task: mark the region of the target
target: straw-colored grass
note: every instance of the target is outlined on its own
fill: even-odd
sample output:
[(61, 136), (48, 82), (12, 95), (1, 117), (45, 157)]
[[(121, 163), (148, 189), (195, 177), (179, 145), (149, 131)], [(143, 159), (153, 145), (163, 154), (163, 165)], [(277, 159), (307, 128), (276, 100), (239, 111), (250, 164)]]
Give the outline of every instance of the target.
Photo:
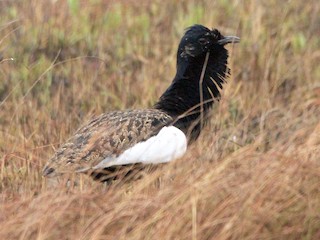
[[(317, 0), (266, 1), (228, 1), (224, 0), (208, 1), (112, 1), (95, 0), (43, 1), (31, 0), (27, 1), (0, 1), (0, 235), (0, 239), (320, 239), (320, 31), (320, 5)], [(117, 109), (150, 107), (171, 82), (175, 72), (176, 49), (185, 28), (196, 23), (217, 28), (224, 34), (241, 36), (241, 44), (229, 46), (232, 75), (223, 91), (222, 100), (215, 105), (210, 123), (196, 143), (191, 146), (185, 156), (175, 162), (141, 172), (142, 178), (132, 181), (117, 181), (108, 185), (95, 182), (84, 175), (76, 176), (78, 185), (68, 187), (62, 179), (55, 186), (41, 176), (42, 168), (55, 149), (83, 123), (93, 115)]]

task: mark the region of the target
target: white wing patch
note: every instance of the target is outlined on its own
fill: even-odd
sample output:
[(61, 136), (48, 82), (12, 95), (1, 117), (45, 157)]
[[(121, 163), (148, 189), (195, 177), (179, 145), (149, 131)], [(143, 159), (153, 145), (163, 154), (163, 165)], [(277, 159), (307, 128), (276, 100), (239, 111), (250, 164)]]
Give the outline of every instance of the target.
[(179, 129), (173, 126), (163, 127), (157, 135), (150, 138), (144, 142), (140, 142), (125, 151), (117, 157), (108, 157), (92, 168), (95, 169), (106, 168), (111, 166), (129, 164), (139, 163), (150, 164), (155, 164), (169, 162), (182, 156), (186, 152), (187, 146), (187, 140), (185, 134)]

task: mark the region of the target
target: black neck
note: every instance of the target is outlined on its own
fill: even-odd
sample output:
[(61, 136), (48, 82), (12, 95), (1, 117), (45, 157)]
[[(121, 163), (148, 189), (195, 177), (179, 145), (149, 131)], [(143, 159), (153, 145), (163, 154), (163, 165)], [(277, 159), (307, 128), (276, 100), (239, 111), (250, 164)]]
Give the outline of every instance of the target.
[[(178, 53), (177, 70), (176, 75), (172, 83), (160, 98), (154, 107), (171, 115), (175, 120), (174, 126), (175, 125), (187, 134), (191, 140), (195, 140), (199, 136), (201, 129), (206, 121), (206, 117), (215, 99), (219, 99), (222, 85), (229, 71), (227, 67), (227, 62), (228, 54), (226, 49), (220, 46), (220, 48), (209, 53), (209, 56), (206, 60), (206, 54), (204, 54), (195, 58), (181, 58)], [(205, 69), (205, 72), (202, 83), (202, 87), (198, 86), (201, 79), (201, 74)], [(199, 93), (202, 89), (202, 94)], [(206, 67), (204, 66), (207, 61)]]

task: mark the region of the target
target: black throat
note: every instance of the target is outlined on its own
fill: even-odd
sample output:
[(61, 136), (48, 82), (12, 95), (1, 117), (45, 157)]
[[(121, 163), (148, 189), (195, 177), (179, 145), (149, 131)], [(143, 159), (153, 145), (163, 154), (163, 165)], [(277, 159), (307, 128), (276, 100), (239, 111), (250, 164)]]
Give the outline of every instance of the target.
[[(175, 119), (174, 125), (183, 131), (191, 141), (195, 140), (199, 135), (203, 126), (206, 122), (209, 110), (210, 110), (213, 104), (214, 100), (219, 100), (220, 96), (220, 91), (225, 80), (229, 73), (229, 69), (227, 66), (228, 51), (222, 46), (217, 46), (208, 52), (196, 57), (182, 57), (178, 51), (177, 62), (177, 73), (172, 83), (159, 99), (159, 100), (154, 107), (167, 113)], [(200, 82), (202, 82), (202, 86), (200, 86)]]

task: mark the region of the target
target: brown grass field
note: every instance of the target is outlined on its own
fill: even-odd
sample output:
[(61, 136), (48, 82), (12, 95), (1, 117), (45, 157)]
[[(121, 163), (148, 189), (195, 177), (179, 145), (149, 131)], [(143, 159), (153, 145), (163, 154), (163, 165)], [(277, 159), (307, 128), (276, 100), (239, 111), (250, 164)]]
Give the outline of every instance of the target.
[[(319, 0), (292, 0), (288, 1), (260, 0), (171, 1), (167, 0), (146, 1), (60, 0), (28, 0), (15, 1), (5, 0), (0, 3), (0, 239), (307, 239), (320, 239), (320, 6)], [(144, 108), (152, 106), (174, 77), (177, 47), (185, 28), (196, 23), (218, 28), (223, 34), (241, 36), (241, 44), (227, 46), (230, 51), (229, 65), (232, 74), (224, 88), (221, 101), (215, 104), (210, 122), (196, 143), (191, 145), (186, 155), (177, 161), (153, 169), (141, 171), (139, 180), (125, 181), (117, 180), (108, 185), (96, 182), (84, 175), (76, 176), (78, 184), (67, 186), (62, 178), (60, 183), (53, 185), (40, 175), (42, 168), (57, 147), (62, 143), (82, 124), (94, 115), (117, 109)]]

